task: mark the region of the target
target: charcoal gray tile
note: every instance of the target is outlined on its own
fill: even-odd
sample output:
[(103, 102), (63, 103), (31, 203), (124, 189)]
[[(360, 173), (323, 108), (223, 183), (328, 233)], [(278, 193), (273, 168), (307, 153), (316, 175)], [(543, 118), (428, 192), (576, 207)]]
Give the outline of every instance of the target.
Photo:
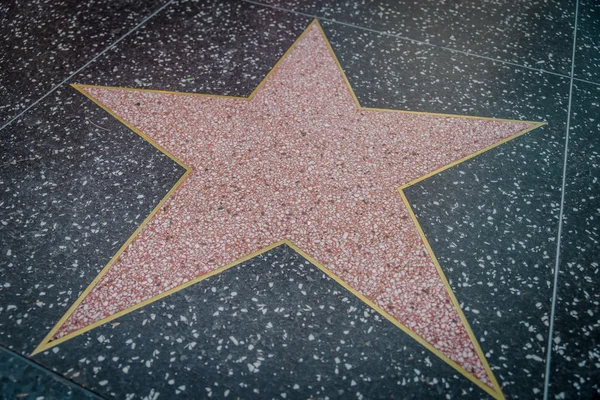
[(306, 28), (312, 19), (236, 1), (216, 1), (181, 0), (154, 18), (138, 31), (89, 67), (85, 72), (74, 78), (73, 82), (88, 84), (167, 90), (172, 91), (244, 96), (249, 95), (283, 54)]
[(83, 66), (86, 62), (136, 25), (166, 2), (166, 0), (151, 0), (142, 2), (130, 0), (109, 1), (105, 0), (90, 0), (82, 1), (66, 0), (54, 1), (32, 0), (28, 1), (6, 0), (0, 3), (0, 126), (15, 116), (72, 73)]
[(575, 57), (575, 77), (588, 80), (595, 82), (600, 82), (600, 3), (593, 0), (579, 0), (579, 7), (578, 28), (577, 37), (577, 43)]
[(486, 398), (485, 393), (286, 245), (282, 245), (251, 260), (167, 297), (35, 356), (35, 360), (51, 367), (67, 377), (108, 397), (123, 398), (157, 397), (162, 398), (253, 398), (261, 399), (331, 398)]
[(562, 237), (552, 361), (550, 398), (600, 398), (600, 290), (597, 283), (600, 278), (600, 181), (600, 87), (576, 81), (574, 88), (572, 109)]
[(410, 43), (391, 37), (323, 21), (323, 27), (359, 101), (363, 106), (402, 109), (417, 111), (539, 121), (545, 121), (556, 135), (564, 136), (568, 98), (568, 79), (434, 48), (424, 45)]
[(80, 399), (99, 400), (102, 398), (95, 394), (28, 360), (1, 347), (0, 348), (0, 398), (5, 399)]
[(68, 86), (56, 92), (43, 103), (0, 132), (0, 145), (4, 151), (0, 155), (0, 292), (0, 343), (18, 352), (27, 354), (31, 352), (121, 246), (183, 173), (183, 169), (139, 136), (127, 128), (74, 89)]
[(571, 56), (575, 14), (575, 2), (567, 0), (554, 1), (534, 0), (527, 1), (513, 0), (478, 1), (474, 0), (463, 1), (409, 0), (394, 1), (376, 0), (351, 1), (343, 0), (324, 2), (316, 0), (260, 0), (261, 3), (269, 4), (371, 29), (493, 58), (564, 74), (570, 74)]
[(408, 188), (406, 194), (459, 301), (505, 394), (513, 399), (539, 396), (543, 391), (545, 347), (552, 290), (551, 286), (558, 222), (569, 80), (420, 45), (331, 23), (323, 23), (324, 27), (360, 102), (364, 106), (480, 116), (547, 121), (547, 125)]

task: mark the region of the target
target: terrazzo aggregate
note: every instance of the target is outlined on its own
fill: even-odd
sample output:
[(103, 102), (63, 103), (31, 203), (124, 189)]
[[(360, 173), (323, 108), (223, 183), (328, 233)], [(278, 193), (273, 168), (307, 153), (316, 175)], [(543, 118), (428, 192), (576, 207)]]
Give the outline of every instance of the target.
[(358, 109), (318, 26), (313, 23), (249, 101), (219, 97), (198, 97), (86, 87), (82, 90), (140, 130), (194, 171), (107, 272), (56, 333), (55, 339), (68, 334), (259, 250), (284, 238), (292, 241), (449, 358), (489, 386), (493, 386), (460, 319), (397, 192), (398, 187), (472, 153), (536, 126), (532, 123), (470, 119), (365, 110)]
[[(324, 2), (316, 0), (259, 0), (258, 2), (333, 20), (432, 44), (544, 70), (569, 75), (575, 10), (573, 1), (562, 0), (556, 1), (532, 0), (528, 1), (508, 0), (483, 2), (472, 0), (458, 2), (427, 0), (406, 0), (394, 1), (372, 0), (355, 1), (339, 0)], [(538, 40), (549, 37), (553, 40)]]
[(566, 178), (564, 219), (561, 252), (553, 345), (550, 393), (553, 398), (594, 398), (600, 396), (600, 384), (598, 378), (600, 374), (600, 293), (597, 282), (600, 273), (598, 259), (600, 229), (598, 222), (600, 206), (599, 194), (600, 164), (600, 126), (598, 117), (600, 113), (600, 87), (576, 81), (574, 86), (567, 174)]
[(33, 363), (1, 347), (0, 348), (0, 398), (5, 399), (80, 399), (101, 400), (101, 397), (98, 396), (48, 370)]
[[(597, 219), (598, 55), (598, 7), (594, 1), (507, 0), (479, 2), (288, 1), (269, 0), (264, 2), (176, 0), (70, 80), (70, 83), (248, 97), (312, 19), (282, 8), (323, 16), (320, 22), (361, 106), (368, 107), (548, 122), (544, 126), (409, 187), (404, 192), (507, 399), (543, 397), (562, 175), (570, 80), (570, 72), (576, 2), (579, 8), (569, 152), (549, 392), (549, 399), (599, 398), (597, 259)], [(483, 390), (288, 247), (281, 246), (33, 356), (35, 364), (13, 362), (33, 350), (184, 172), (176, 163), (66, 84), (0, 133), (0, 351), (9, 352), (9, 372), (0, 366), (0, 383), (11, 375), (10, 396), (18, 385), (47, 398), (77, 397), (80, 386), (107, 398), (399, 398), (489, 398)], [(0, 126), (165, 3), (165, 1), (28, 1), (0, 3)], [(156, 94), (145, 94), (132, 114), (140, 116)], [(44, 367), (71, 381), (67, 390), (54, 384), (55, 375)], [(261, 159), (282, 157), (278, 151), (266, 146)], [(143, 117), (157, 121), (163, 116), (148, 111)], [(202, 116), (179, 118), (183, 125)]]
[(75, 71), (81, 67), (89, 60), (167, 2), (163, 0), (134, 1), (128, 0), (109, 1), (103, 0), (76, 1), (72, 0), (50, 1), (37, 0), (27, 1), (7, 0), (0, 3), (0, 126), (18, 114)]
[(479, 399), (483, 392), (388, 321), (286, 245), (283, 245), (203, 281), (35, 356), (35, 360), (49, 366), (65, 376), (110, 398), (246, 398), (269, 399), (312, 398), (456, 398)]
[(181, 167), (70, 87), (56, 92), (45, 102), (16, 122), (0, 132), (2, 146), (0, 188), (0, 297), (0, 337), (3, 345), (20, 353), (29, 354), (85, 288), (183, 173)]
[[(545, 369), (545, 341), (547, 337), (560, 199), (569, 80), (561, 78), (406, 42), (383, 35), (324, 22), (323, 27), (362, 105), (374, 107), (548, 121), (547, 125), (408, 188), (405, 192), (460, 303), (505, 394), (511, 398), (539, 396), (543, 393), (543, 377)], [(520, 270), (512, 270), (512, 265), (520, 265)]]
[(579, 0), (579, 14), (577, 36), (575, 68), (575, 77), (592, 81), (597, 83), (600, 82), (600, 74), (598, 70), (600, 67), (600, 3), (592, 0)]

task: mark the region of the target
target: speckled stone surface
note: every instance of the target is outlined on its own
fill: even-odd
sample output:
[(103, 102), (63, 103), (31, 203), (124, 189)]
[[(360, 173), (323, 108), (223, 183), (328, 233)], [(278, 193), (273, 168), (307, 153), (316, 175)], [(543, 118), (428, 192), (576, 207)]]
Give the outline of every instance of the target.
[(513, 119), (521, 119), (548, 122), (551, 143), (547, 146), (563, 146), (567, 109), (569, 80), (564, 78), (447, 51), (404, 41), (396, 38), (328, 22), (321, 22), (323, 28), (361, 104), (366, 107), (371, 107)]
[[(408, 0), (395, 1), (375, 0), (339, 0), (324, 2), (316, 0), (259, 0), (259, 2), (363, 27), (437, 45), (532, 67), (565, 74), (569, 73), (574, 21), (574, 2), (567, 0), (554, 1), (534, 0), (527, 1), (511, 0), (484, 2), (473, 0), (464, 1)], [(553, 40), (539, 40), (550, 36)]]
[(100, 400), (101, 397), (46, 369), (18, 355), (0, 347), (0, 398), (8, 400), (19, 399), (75, 399)]
[(600, 277), (600, 222), (600, 139), (600, 86), (577, 82), (574, 87), (566, 187), (564, 219), (554, 337), (554, 350), (552, 355), (551, 398), (600, 398), (600, 288), (598, 284)]
[(101, 279), (55, 334), (59, 338), (243, 257), (282, 239), (290, 240), (446, 356), (491, 387), (493, 380), (488, 374), (433, 262), (430, 258), (397, 189), (404, 184), (537, 125), (529, 123), (390, 112), (358, 108), (318, 25), (313, 23), (249, 101), (219, 97), (194, 97), (161, 93), (84, 87), (80, 89), (142, 132), (191, 169), (190, 175)]
[(543, 376), (551, 293), (552, 271), (555, 253), (568, 96), (568, 80), (435, 49), (407, 43), (398, 39), (324, 22), (324, 28), (361, 103), (367, 106), (549, 121), (548, 125), (404, 190), (475, 333), (506, 395), (513, 397), (539, 396), (543, 391)]
[(1, 154), (0, 203), (0, 297), (0, 342), (18, 352), (30, 353), (112, 256), (183, 173), (181, 167), (70, 87), (64, 87), (25, 117), (0, 132)]
[(481, 398), (482, 391), (424, 348), (286, 245), (282, 245), (249, 261), (199, 283), (36, 356), (35, 360), (51, 366), (59, 373), (105, 396), (124, 399), (135, 393), (137, 397), (160, 398), (244, 398), (271, 399), (318, 398)]
[[(28, 355), (46, 335), (37, 328), (42, 327), (47, 333), (158, 202), (174, 184), (183, 172), (177, 165), (70, 87), (65, 86), (40, 104), (17, 122), (0, 132), (0, 142), (7, 151), (2, 153), (2, 184), (0, 214), (3, 221), (0, 230), (4, 239), (0, 255), (0, 270), (3, 276), (2, 294), (7, 304), (0, 311), (0, 335), (5, 345)], [(247, 25), (253, 26), (254, 36), (260, 36), (275, 21), (271, 10), (261, 19), (252, 16), (247, 5), (242, 5), (245, 13), (232, 14), (230, 8), (212, 13), (213, 7), (206, 8), (191, 25), (204, 20), (204, 28), (196, 32), (216, 31), (207, 48), (218, 49), (221, 42), (230, 39), (233, 53), (245, 48), (245, 58), (256, 60), (239, 66), (234, 79), (222, 80), (219, 87), (238, 87), (233, 91), (241, 95), (248, 95), (262, 77), (257, 73), (265, 74), (300, 34), (288, 32), (289, 26), (276, 24), (276, 35), (288, 35), (289, 41), (278, 42), (270, 40), (260, 45), (235, 32), (248, 30)], [(213, 71), (202, 82), (209, 85), (216, 80), (211, 77), (223, 68), (218, 50), (212, 57), (206, 57), (206, 47), (199, 56), (199, 70)], [(179, 16), (171, 34), (176, 42), (182, 42), (189, 31), (179, 22), (197, 14), (191, 13), (186, 17)], [(171, 5), (177, 12), (195, 6), (194, 12), (201, 12), (200, 4)], [(266, 45), (271, 56), (266, 60), (259, 56)], [(301, 30), (307, 26), (309, 19), (287, 16), (291, 21), (306, 21)], [(107, 83), (126, 86), (127, 82), (115, 80)], [(169, 75), (163, 70), (160, 80)], [(212, 20), (219, 14), (223, 20)], [(230, 22), (226, 30), (223, 21)], [(40, 263), (49, 266), (40, 269)], [(47, 302), (42, 295), (53, 300)]]
[(511, 153), (516, 154), (525, 146), (519, 144), (494, 151), (486, 159), (465, 162), (458, 168), (450, 170), (408, 189), (407, 194), (437, 257), (498, 379), (503, 386), (503, 392), (512, 398), (526, 398), (543, 393), (543, 377), (545, 369), (545, 350), (550, 312), (552, 270), (554, 258), (553, 245), (556, 241), (556, 203), (552, 192), (540, 193), (532, 189), (541, 183), (537, 174), (545, 163), (548, 170), (548, 154), (537, 156), (538, 166), (532, 172), (530, 162), (534, 159), (510, 160), (513, 179), (505, 172), (490, 168), (490, 164), (503, 164)]
[[(338, 2), (323, 6), (314, 1), (277, 3), (365, 27), (361, 29), (320, 21), (363, 106), (545, 121), (549, 125), (409, 189), (408, 196), (507, 398), (542, 398), (558, 219), (569, 86), (567, 78), (457, 53), (367, 31), (376, 29), (563, 74), (569, 74), (575, 3), (530, 1), (474, 2)], [(172, 163), (70, 88), (64, 87), (0, 135), (0, 344), (28, 355), (182, 172)], [(265, 331), (278, 302), (248, 308), (256, 295), (273, 289), (243, 274), (234, 299), (223, 274), (60, 345), (57, 353), (39, 354), (35, 360), (109, 397), (136, 392), (138, 398), (167, 398), (177, 391), (189, 397), (226, 396), (214, 382), (238, 385), (228, 393), (257, 396), (275, 380), (262, 381), (262, 372), (277, 373), (263, 345), (263, 361), (257, 359), (257, 334)], [(194, 2), (174, 3), (70, 82), (247, 96), (309, 22), (311, 18), (241, 2)], [(575, 83), (560, 275), (549, 398), (598, 397), (598, 359), (597, 228), (597, 189), (598, 88), (593, 85)], [(19, 52), (0, 52), (0, 84), (10, 89), (0, 92), (0, 121), (20, 111), (49, 83), (84, 64), (85, 54), (95, 54), (163, 3), (88, 2), (47, 4), (32, 1), (0, 4), (0, 31)], [(370, 310), (349, 321), (334, 313), (318, 314), (313, 306), (311, 326), (336, 317), (347, 332), (344, 346), (331, 336), (319, 335), (285, 324), (286, 332), (305, 353), (344, 351), (353, 368), (338, 367), (348, 378), (335, 380), (335, 367), (316, 360), (305, 370), (303, 394), (330, 393), (330, 399), (359, 391), (364, 398), (396, 397), (398, 380), (408, 397), (486, 397), (484, 393), (396, 328), (383, 332), (387, 321), (378, 321)], [(581, 0), (575, 67), (576, 78), (598, 81), (597, 5), (594, 1)], [(246, 264), (263, 268), (282, 267), (282, 283), (298, 277), (290, 250), (278, 249)], [(345, 304), (333, 291), (337, 284), (305, 273), (304, 278), (320, 295), (308, 301)], [(294, 397), (290, 369), (298, 363), (284, 351), (272, 357), (285, 368), (275, 396)], [(223, 313), (234, 306), (248, 309), (253, 318), (227, 315), (248, 325), (226, 324)], [(206, 371), (211, 383), (190, 392), (198, 380), (194, 367)], [(284, 349), (283, 330), (266, 341), (270, 349)], [(70, 38), (59, 21), (73, 21), (69, 13), (76, 14), (73, 31), (83, 34)], [(244, 377), (247, 387), (218, 373), (226, 369)], [(352, 322), (359, 327), (373, 322), (371, 334), (352, 333)], [(191, 363), (188, 352), (205, 347), (202, 359)], [(43, 55), (63, 42), (68, 50), (55, 50), (54, 61)], [(20, 32), (29, 32), (28, 50), (21, 49)], [(291, 302), (305, 296), (289, 289)], [(28, 78), (11, 75), (13, 65)], [(358, 347), (378, 331), (370, 346)], [(121, 7), (128, 12), (113, 13), (111, 7)], [(5, 18), (16, 15), (9, 29)], [(305, 271), (320, 272), (310, 265)]]
[(62, 81), (93, 57), (168, 1), (164, 0), (135, 1), (129, 0), (108, 1), (100, 0), (75, 1), (71, 0), (51, 1), (34, 0), (30, 1), (7, 0), (0, 3), (0, 125), (5, 123), (43, 95), (55, 85)]
[(271, 68), (304, 30), (312, 19), (233, 0), (223, 1), (216, 0), (198, 1), (180, 0), (170, 6), (140, 29), (89, 67), (85, 72), (74, 78), (72, 82), (99, 85), (239, 96), (248, 96), (262, 80)]
[(593, 0), (579, 0), (579, 13), (577, 39), (575, 70), (575, 77), (596, 82), (600, 82), (600, 2)]

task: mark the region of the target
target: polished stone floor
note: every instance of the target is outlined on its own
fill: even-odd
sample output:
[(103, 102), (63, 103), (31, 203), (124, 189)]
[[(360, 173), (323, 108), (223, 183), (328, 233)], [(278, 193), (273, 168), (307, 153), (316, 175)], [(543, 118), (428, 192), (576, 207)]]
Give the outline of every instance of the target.
[(600, 396), (600, 159), (600, 3), (589, 1), (306, 1), (62, 0), (0, 3), (0, 398), (102, 398), (133, 399), (210, 398), (496, 398), (594, 398)]

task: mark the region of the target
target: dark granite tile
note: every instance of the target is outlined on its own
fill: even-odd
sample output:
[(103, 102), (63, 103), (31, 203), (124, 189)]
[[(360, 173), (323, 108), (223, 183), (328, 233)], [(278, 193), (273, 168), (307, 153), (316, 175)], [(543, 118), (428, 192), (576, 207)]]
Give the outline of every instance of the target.
[(577, 44), (575, 58), (575, 77), (590, 80), (596, 82), (600, 82), (600, 2), (593, 0), (579, 0), (579, 10), (577, 40)]
[(250, 94), (284, 53), (307, 27), (312, 19), (236, 1), (193, 1), (181, 0), (176, 3), (154, 18), (138, 31), (109, 52), (73, 80), (77, 83), (166, 90), (172, 91), (246, 96)]
[[(0, 343), (24, 353), (31, 352), (111, 257), (176, 181), (182, 172), (174, 163), (69, 87), (65, 87), (1, 132), (0, 143), (3, 149), (0, 207), (0, 233), (8, 238), (0, 247), (0, 289), (6, 301), (0, 312)], [(309, 20), (247, 5), (183, 3), (171, 6), (156, 17), (157, 23), (122, 44), (126, 50), (124, 62), (106, 57), (111, 69), (102, 73), (101, 63), (80, 75), (80, 82), (91, 83), (84, 77), (97, 74), (99, 78), (93, 82), (126, 86), (145, 75), (152, 84), (165, 81), (164, 85), (152, 88), (175, 88), (180, 78), (171, 81), (167, 78), (178, 65), (188, 74), (189, 70), (203, 71), (198, 77), (198, 85), (184, 90), (215, 91), (249, 94), (306, 26)], [(175, 52), (151, 67), (149, 60), (160, 59), (151, 50), (169, 37), (172, 43), (162, 48), (175, 48)], [(171, 56), (188, 61), (180, 64), (173, 62)], [(143, 51), (149, 51), (152, 57), (142, 58)], [(130, 72), (118, 76), (119, 67)], [(196, 50), (198, 59), (186, 52)], [(136, 68), (148, 64), (148, 70)]]
[(5, 399), (45, 399), (49, 400), (54, 399), (102, 399), (99, 396), (20, 356), (5, 349), (0, 346), (0, 398)]
[(50, 1), (34, 0), (28, 1), (6, 0), (0, 3), (0, 125), (6, 122), (86, 63), (90, 59), (132, 28), (157, 9), (168, 1), (162, 0), (139, 1), (129, 0), (110, 1), (106, 0), (90, 0), (82, 1), (72, 0)]
[(361, 104), (370, 107), (391, 108), (418, 111), (540, 121), (546, 121), (555, 136), (559, 135), (561, 146), (565, 127), (568, 98), (568, 79), (452, 52), (423, 45), (415, 44), (391, 37), (323, 21), (324, 30)]
[(430, 398), (485, 397), (485, 393), (287, 246), (282, 245), (253, 259), (64, 343), (33, 358), (74, 380), (107, 396), (119, 398), (161, 397), (168, 398), (278, 398)]
[(597, 284), (600, 276), (600, 178), (600, 87), (576, 81), (574, 88), (572, 109), (563, 224), (552, 360), (550, 398), (600, 398), (600, 289)]
[(182, 168), (72, 88), (68, 86), (56, 92), (43, 103), (0, 132), (0, 146), (3, 150), (0, 156), (0, 270), (0, 342), (13, 350), (29, 354), (103, 267), (183, 173)]
[(546, 121), (547, 125), (409, 188), (406, 193), (466, 315), (506, 395), (512, 398), (539, 396), (543, 391), (545, 348), (548, 330), (552, 275), (556, 245), (569, 80), (420, 45), (326, 22), (324, 27), (358, 97), (363, 106)]
[[(365, 106), (549, 121), (549, 125), (408, 189), (407, 194), (504, 391), (510, 397), (536, 397), (542, 391), (545, 350), (560, 191), (568, 80), (334, 24), (323, 25), (361, 103)], [(56, 347), (35, 358), (80, 383), (109, 396), (127, 398), (128, 394), (207, 397), (242, 396), (294, 398), (297, 390), (304, 396), (409, 397), (481, 397), (483, 392), (296, 255), (285, 246)], [(30, 352), (182, 173), (172, 162), (68, 87), (63, 89), (0, 134), (2, 157), (0, 187), (0, 289), (3, 300), (0, 310), (0, 342), (20, 352)], [(248, 95), (308, 23), (310, 19), (248, 4), (177, 2), (77, 77), (79, 83), (240, 95)], [(449, 8), (439, 22), (431, 23), (431, 13), (392, 15), (388, 4), (368, 18), (383, 29), (408, 35), (423, 29), (423, 39), (563, 72), (567, 57), (564, 49), (573, 13), (557, 3), (537, 9), (539, 16), (523, 11), (518, 29), (507, 12), (501, 18), (488, 2), (469, 12), (469, 18), (497, 14), (498, 31), (462, 26), (453, 40), (441, 38), (462, 20)], [(331, 8), (329, 16), (345, 15), (355, 22), (364, 20), (360, 4), (356, 18), (344, 5)], [(545, 29), (559, 35), (556, 41), (539, 41)], [(571, 378), (555, 378), (557, 386), (572, 385)], [(586, 359), (582, 349), (569, 361)], [(505, 42), (495, 32), (511, 33)], [(333, 315), (329, 306), (345, 312)], [(485, 39), (497, 44), (485, 48)]]
[(552, 272), (556, 242), (557, 213), (560, 202), (558, 164), (552, 150), (543, 149), (543, 132), (538, 132), (542, 138), (529, 138), (505, 145), (409, 188), (406, 193), (439, 261), (504, 392), (510, 398), (526, 398), (540, 396), (543, 391), (545, 364), (545, 345), (547, 340), (552, 288)]
[(378, 0), (356, 1), (340, 0), (325, 2), (314, 0), (259, 0), (260, 2), (364, 27), (484, 56), (564, 74), (570, 73), (572, 42), (574, 25), (575, 3), (569, 0), (552, 1), (536, 0), (527, 1), (505, 0), (481, 2), (476, 0), (460, 1), (413, 0), (391, 1)]

